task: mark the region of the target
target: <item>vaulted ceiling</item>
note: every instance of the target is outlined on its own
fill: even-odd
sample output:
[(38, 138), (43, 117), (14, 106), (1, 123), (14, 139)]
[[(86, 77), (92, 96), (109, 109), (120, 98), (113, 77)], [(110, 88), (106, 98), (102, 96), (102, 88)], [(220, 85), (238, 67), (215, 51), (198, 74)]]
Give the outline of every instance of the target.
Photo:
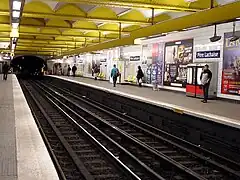
[[(191, 14), (210, 8), (211, 4), (211, 0), (25, 0), (25, 2), (21, 18), (19, 30), (19, 37), (15, 53), (16, 54), (60, 55), (73, 50), (90, 46), (112, 40), (128, 37), (137, 30), (173, 19)], [(11, 28), (9, 14), (9, 0), (0, 0), (0, 42), (8, 42)], [(214, 6), (220, 5), (232, 2), (232, 0), (219, 0), (213, 2)]]

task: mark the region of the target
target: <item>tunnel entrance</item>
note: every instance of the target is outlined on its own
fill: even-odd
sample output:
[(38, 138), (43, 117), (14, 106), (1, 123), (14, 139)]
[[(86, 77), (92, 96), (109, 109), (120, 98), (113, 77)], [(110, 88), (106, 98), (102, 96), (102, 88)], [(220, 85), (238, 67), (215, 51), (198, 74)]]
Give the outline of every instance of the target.
[(12, 68), (13, 66), (13, 71), (20, 76), (42, 76), (43, 74), (43, 69), (46, 69), (47, 67), (47, 66), (46, 62), (42, 58), (35, 56), (16, 56), (18, 57), (14, 57), (11, 63)]

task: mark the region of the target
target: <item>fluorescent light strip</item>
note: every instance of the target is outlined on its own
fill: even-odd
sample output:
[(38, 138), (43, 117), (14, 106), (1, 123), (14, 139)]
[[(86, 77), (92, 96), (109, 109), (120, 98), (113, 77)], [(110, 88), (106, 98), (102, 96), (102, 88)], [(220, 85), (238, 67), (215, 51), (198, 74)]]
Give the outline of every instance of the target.
[(13, 10), (20, 10), (21, 8), (21, 1), (15, 1), (17, 0), (13, 1)]
[(12, 23), (12, 28), (17, 29), (19, 25), (19, 23)]
[(20, 16), (20, 11), (13, 11), (12, 14), (13, 18), (19, 18)]
[(16, 44), (12, 44), (12, 49), (15, 49), (16, 48)]

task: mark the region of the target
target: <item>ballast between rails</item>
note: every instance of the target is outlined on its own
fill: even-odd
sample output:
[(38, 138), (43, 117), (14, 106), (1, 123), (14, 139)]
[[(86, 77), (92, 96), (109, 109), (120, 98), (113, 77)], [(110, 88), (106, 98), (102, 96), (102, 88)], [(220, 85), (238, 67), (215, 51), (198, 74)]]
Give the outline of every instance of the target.
[[(134, 156), (126, 150), (124, 150), (119, 144), (117, 148), (121, 151), (121, 152), (125, 154), (126, 157), (127, 155), (129, 160), (130, 159), (135, 162), (138, 166), (137, 170), (140, 169), (144, 170), (142, 174), (146, 174), (148, 178), (146, 179), (155, 179), (166, 180), (157, 174), (155, 173), (154, 175), (154, 172), (146, 166), (144, 168), (144, 163), (143, 163), (136, 158), (136, 156), (134, 160)], [(48, 98), (50, 100), (56, 104), (58, 106), (61, 104), (61, 110), (72, 119), (73, 118), (69, 115), (69, 111), (68, 113), (65, 111), (67, 107), (67, 106), (64, 107), (64, 104), (58, 103), (58, 104), (55, 103), (59, 100), (56, 98), (52, 97), (52, 95), (50, 94), (39, 86), (38, 85), (38, 90), (44, 92), (44, 93)], [(129, 176), (133, 178), (131, 179), (140, 179), (137, 175), (132, 172), (127, 166), (124, 166), (124, 171), (128, 171), (126, 173), (130, 174)], [(105, 143), (105, 145), (114, 142), (113, 140), (109, 141), (111, 139), (108, 137), (109, 139), (107, 143)], [(74, 120), (74, 123), (77, 124), (78, 127), (81, 127), (80, 123), (79, 125), (77, 121), (78, 120)], [(120, 161), (114, 155), (113, 159), (118, 160), (118, 164)], [(92, 125), (91, 126), (95, 128), (94, 130), (96, 131), (98, 129)], [(99, 133), (104, 134), (104, 133), (99, 130), (98, 131)], [(86, 124), (88, 122), (82, 118), (81, 119), (84, 120)], [(90, 131), (85, 129), (86, 133), (87, 132)], [(65, 108), (64, 111), (62, 108)], [(72, 113), (74, 113), (73, 110)], [(93, 135), (92, 138), (94, 138)], [(123, 165), (123, 163), (120, 164)], [(84, 129), (83, 126), (82, 128)], [(70, 110), (69, 108), (68, 110)], [(78, 117), (80, 118), (80, 116)], [(90, 133), (89, 135), (91, 135)]]
[[(75, 99), (90, 105), (96, 109), (108, 114), (114, 118), (112, 119), (117, 119), (127, 123), (132, 126), (137, 128), (149, 134), (174, 145), (174, 146), (178, 147), (191, 154), (199, 158), (204, 162), (210, 165), (218, 167), (221, 171), (225, 171), (226, 173), (230, 173), (236, 176), (236, 178), (239, 178), (240, 174), (239, 175), (238, 171), (240, 168), (239, 164), (233, 161), (219, 155), (211, 152), (205, 149), (190, 143), (177, 137), (156, 128), (145, 123), (139, 121), (133, 118), (128, 116), (124, 113), (120, 113), (117, 111), (92, 100), (86, 97), (82, 98), (82, 97), (77, 96), (77, 94), (73, 92), (68, 92), (68, 91), (61, 88), (59, 88), (51, 84), (48, 84), (49, 87), (52, 87), (60, 92), (67, 94), (67, 95), (71, 96)], [(106, 120), (108, 121), (114, 125), (116, 121), (112, 121)], [(189, 148), (189, 149), (186, 148), (180, 145), (180, 143)], [(45, 86), (44, 84), (41, 85)]]
[[(231, 173), (235, 176), (234, 180), (235, 179), (239, 178), (239, 173), (223, 165), (217, 163), (208, 158), (206, 158), (202, 160), (206, 161), (211, 164), (218, 167), (219, 168), (230, 173), (231, 175)], [(227, 159), (222, 158), (222, 159), (219, 157), (221, 156), (215, 155), (217, 157), (221, 159), (220, 161), (225, 161), (226, 163)], [(207, 151), (207, 150), (204, 151), (203, 149), (202, 152), (207, 153), (213, 155), (215, 154), (208, 152)], [(61, 96), (61, 98), (64, 98), (64, 96), (60, 94), (64, 94), (62, 93), (58, 94), (60, 93), (57, 94)], [(88, 99), (87, 101), (92, 101)], [(98, 108), (96, 105), (95, 108)], [(197, 149), (199, 150), (200, 149), (201, 151), (201, 148)], [(238, 168), (238, 164), (234, 164), (237, 165)], [(50, 84), (47, 85), (50, 86)], [(52, 90), (53, 92), (55, 91), (53, 90)], [(229, 160), (228, 164), (230, 162)], [(73, 95), (74, 97), (74, 92)], [(193, 147), (196, 148), (198, 147)], [(76, 99), (76, 96), (75, 97)], [(119, 117), (118, 118), (119, 120)], [(195, 154), (196, 156), (196, 153)]]

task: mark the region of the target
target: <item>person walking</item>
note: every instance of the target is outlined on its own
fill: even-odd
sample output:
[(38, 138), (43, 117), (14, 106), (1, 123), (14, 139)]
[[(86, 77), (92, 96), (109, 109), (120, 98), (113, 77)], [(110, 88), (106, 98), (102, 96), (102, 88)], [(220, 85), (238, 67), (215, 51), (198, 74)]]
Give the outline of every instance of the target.
[(111, 77), (113, 80), (113, 87), (116, 87), (117, 78), (119, 75), (119, 71), (116, 67), (115, 63), (111, 71)]
[(209, 66), (206, 64), (204, 67), (200, 77), (201, 82), (203, 90), (204, 98), (202, 101), (203, 103), (207, 103), (208, 99), (208, 93), (210, 84), (212, 77), (212, 73), (209, 69)]
[(71, 69), (70, 65), (68, 65), (67, 74), (67, 76), (70, 76)]
[(9, 69), (9, 64), (8, 66), (7, 62), (5, 62), (2, 69), (3, 69), (3, 80), (7, 80), (8, 73)]
[(137, 77), (137, 81), (139, 85), (139, 87), (142, 87), (142, 79), (144, 76), (143, 72), (140, 65), (139, 67), (138, 65)]
[(73, 77), (75, 77), (75, 72), (76, 74), (77, 68), (75, 64), (74, 64), (73, 68), (72, 66)]
[(97, 65), (96, 63), (93, 69), (94, 80), (95, 79), (96, 81), (99, 73), (100, 73), (99, 70), (100, 70)]

